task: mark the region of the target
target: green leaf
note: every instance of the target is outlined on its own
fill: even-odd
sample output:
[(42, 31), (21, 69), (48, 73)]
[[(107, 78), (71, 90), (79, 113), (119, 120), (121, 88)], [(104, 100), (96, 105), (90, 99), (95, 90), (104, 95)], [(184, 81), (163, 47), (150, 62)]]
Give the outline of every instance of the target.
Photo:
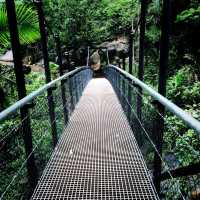
[[(27, 4), (21, 3), (17, 3), (16, 6), (16, 13), (18, 26), (19, 32), (19, 36), (21, 44), (28, 44), (36, 42), (40, 37), (38, 21), (37, 13), (33, 6)], [(0, 46), (7, 47), (9, 46), (10, 40), (7, 17), (7, 12), (5, 6), (5, 4), (0, 4)]]
[(177, 14), (176, 22), (183, 22), (196, 21), (196, 20), (200, 21), (200, 6), (198, 7), (195, 9), (196, 8), (191, 8), (187, 10), (185, 10), (178, 15)]

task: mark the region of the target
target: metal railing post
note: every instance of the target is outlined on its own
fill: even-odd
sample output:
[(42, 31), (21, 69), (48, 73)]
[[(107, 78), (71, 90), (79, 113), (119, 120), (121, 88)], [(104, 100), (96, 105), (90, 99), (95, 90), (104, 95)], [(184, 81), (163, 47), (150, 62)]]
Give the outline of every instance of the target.
[[(147, 0), (141, 0), (141, 15), (140, 20), (141, 18), (140, 25), (140, 39), (139, 56), (139, 63), (138, 76), (139, 80), (143, 81), (144, 77), (144, 48), (145, 30), (146, 19), (147, 7)], [(139, 87), (138, 90), (139, 94), (137, 96), (137, 116), (139, 121), (142, 121), (142, 97), (143, 93), (142, 88)], [(138, 130), (137, 131), (137, 136), (139, 145), (142, 145), (142, 137), (141, 139), (142, 134), (142, 130), (139, 124), (137, 126)]]
[[(58, 59), (59, 71), (59, 75), (62, 76), (64, 74), (63, 69), (62, 54), (60, 40), (59, 34), (55, 34), (54, 36), (56, 44), (56, 48)], [(61, 81), (61, 91), (62, 99), (64, 119), (64, 123), (67, 124), (68, 122), (68, 109), (66, 103), (66, 94), (65, 81)]]
[[(25, 79), (23, 69), (22, 59), (20, 51), (20, 46), (19, 35), (17, 25), (15, 6), (14, 0), (6, 0), (6, 4), (7, 12), (8, 22), (10, 33), (11, 43), (13, 55), (14, 65), (14, 70), (16, 78), (16, 80), (18, 95), (19, 100), (25, 97), (26, 95)], [(27, 162), (28, 180), (32, 189), (33, 190), (37, 183), (38, 175), (37, 169), (35, 163), (34, 153), (33, 150), (32, 136), (31, 123), (28, 108), (26, 105), (22, 107), (21, 106), (20, 111), (21, 119), (23, 136), (25, 147)]]
[[(168, 67), (169, 49), (170, 26), (171, 6), (171, 0), (164, 0), (163, 3), (162, 17), (161, 34), (160, 56), (159, 71), (159, 80), (158, 91), (161, 95), (165, 97), (166, 95), (166, 87), (167, 71)], [(161, 115), (157, 115), (156, 124), (157, 124), (155, 128), (157, 131), (155, 135), (155, 143), (159, 154), (162, 155), (163, 138), (164, 128), (164, 119), (159, 116)], [(154, 180), (154, 184), (157, 191), (158, 195), (160, 194), (160, 185), (161, 179), (160, 179), (162, 167), (162, 162), (158, 154), (155, 151), (154, 160), (154, 170), (153, 174)], [(158, 103), (157, 106), (160, 113), (161, 113), (163, 117), (165, 112), (165, 108), (162, 104)]]
[[(47, 83), (51, 82), (51, 74), (49, 66), (49, 59), (47, 45), (47, 36), (46, 32), (45, 19), (43, 9), (43, 5), (41, 0), (36, 0), (34, 1), (38, 12), (39, 23), (41, 38), (42, 49), (43, 55), (45, 72), (46, 82)], [(51, 126), (53, 141), (53, 146), (55, 147), (57, 143), (58, 138), (57, 137), (56, 117), (55, 114), (55, 106), (54, 101), (52, 88), (49, 88), (47, 91), (48, 104), (49, 110), (49, 114), (50, 118)]]

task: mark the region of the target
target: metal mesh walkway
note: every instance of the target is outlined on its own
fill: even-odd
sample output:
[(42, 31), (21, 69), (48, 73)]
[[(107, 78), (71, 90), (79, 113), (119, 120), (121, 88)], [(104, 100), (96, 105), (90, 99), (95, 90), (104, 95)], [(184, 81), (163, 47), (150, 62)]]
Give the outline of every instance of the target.
[(77, 105), (68, 125), (65, 130), (52, 156), (34, 193), (32, 199), (111, 199), (125, 200), (132, 199), (157, 199), (145, 164), (125, 115), (115, 94), (109, 82), (103, 78), (98, 78), (90, 81)]

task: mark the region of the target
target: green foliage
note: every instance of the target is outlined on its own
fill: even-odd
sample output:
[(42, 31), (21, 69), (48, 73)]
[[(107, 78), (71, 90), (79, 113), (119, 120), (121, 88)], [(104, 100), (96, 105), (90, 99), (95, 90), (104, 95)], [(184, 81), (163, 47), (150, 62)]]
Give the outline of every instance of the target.
[[(200, 142), (200, 138), (197, 133), (185, 126), (182, 121), (177, 119), (177, 117), (169, 115), (167, 118), (168, 123), (172, 125), (173, 129), (168, 128), (166, 131), (164, 136), (168, 151), (173, 152), (176, 156), (181, 165), (185, 166), (191, 163), (197, 162), (199, 157), (200, 151), (199, 152)], [(194, 117), (200, 121), (200, 99), (199, 101), (200, 82), (195, 80), (194, 74), (191, 69), (192, 68), (188, 66), (180, 69), (168, 80), (168, 84), (167, 88), (168, 94), (167, 93), (168, 98), (188, 112)]]
[[(16, 5), (16, 13), (19, 31), (19, 35), (21, 44), (29, 44), (37, 41), (40, 37), (38, 23), (38, 18), (37, 13), (33, 6), (21, 2), (17, 2)], [(0, 25), (1, 29), (0, 36), (0, 46), (4, 47), (8, 47), (10, 44), (10, 38), (7, 19), (7, 12), (5, 6), (5, 4), (1, 3), (0, 4)]]
[(0, 77), (0, 87), (4, 94), (3, 96), (1, 93), (1, 98), (3, 99), (3, 103), (2, 101), (0, 107), (1, 110), (6, 108), (10, 105), (17, 101), (17, 95), (15, 79), (14, 71), (9, 67), (7, 66), (0, 65), (0, 67), (2, 75)]
[(157, 26), (153, 25), (151, 25), (148, 30), (146, 34), (146, 39), (147, 37), (148, 41), (154, 43), (152, 42), (156, 42), (159, 41), (160, 37), (160, 32)]
[(199, 23), (200, 21), (200, 6), (196, 8), (191, 8), (187, 10), (185, 10), (178, 15), (177, 16), (176, 20), (177, 24), (179, 22), (184, 22), (189, 23), (187, 22), (195, 21)]
[(51, 72), (53, 76), (53, 78), (57, 78), (56, 77), (58, 73), (59, 66), (55, 63), (54, 62), (50, 62), (49, 64)]
[[(47, 25), (55, 32), (60, 32), (62, 44), (68, 47), (78, 48), (82, 45), (93, 43), (100, 43), (106, 40), (113, 39), (116, 35), (125, 34), (130, 30), (132, 21), (135, 26), (137, 22), (139, 13), (138, 10), (140, 8), (138, 0), (117, 0), (113, 1), (109, 0), (94, 1), (90, 0), (45, 0), (44, 3)], [(198, 30), (200, 19), (200, 8), (197, 1), (193, 0), (182, 8), (176, 8), (179, 2), (173, 5), (175, 10), (179, 10), (172, 18), (176, 20), (173, 26), (171, 37), (170, 63), (169, 66), (169, 77), (167, 83), (167, 97), (179, 106), (196, 118), (200, 120), (200, 97), (199, 55), (199, 46), (196, 38), (199, 38)], [(188, 127), (181, 121), (167, 112), (166, 120), (167, 122), (164, 137), (165, 144), (163, 154), (173, 154), (177, 160), (178, 166), (186, 166), (192, 163), (199, 161), (200, 140), (196, 133)], [(157, 89), (157, 83), (159, 60), (160, 26), (161, 1), (157, 0), (149, 2), (148, 9), (145, 40), (145, 82)], [(29, 4), (25, 4), (20, 1), (16, 7), (21, 44), (28, 44), (37, 41), (39, 38), (37, 15), (34, 7)], [(48, 109), (45, 95), (36, 100), (35, 114), (31, 113), (31, 122), (33, 130), (34, 140), (34, 147), (43, 134), (50, 131), (48, 120)], [(24, 153), (22, 148), (23, 144), (20, 138), (8, 145), (13, 148), (11, 154), (7, 152), (3, 155), (12, 156), (12, 160), (0, 178), (2, 185), (5, 179), (9, 182), (9, 175), (13, 173), (21, 164), (23, 158), (15, 159), (16, 154)], [(5, 107), (9, 106), (17, 100), (16, 85), (13, 81), (15, 78), (13, 73), (9, 73), (0, 80), (0, 87), (6, 91), (6, 96)], [(9, 47), (9, 38), (5, 5), (0, 3), (0, 45), (3, 47)], [(35, 155), (37, 161), (37, 165), (43, 168), (50, 154), (51, 137), (48, 133)], [(27, 92), (29, 93), (37, 89), (45, 83), (45, 76), (41, 73), (31, 72), (26, 78), (26, 82)], [(0, 130), (1, 136), (8, 130), (18, 125), (19, 120), (17, 117), (0, 124)], [(26, 185), (27, 181), (24, 177), (15, 189), (11, 192), (11, 196), (7, 199), (19, 199), (23, 192), (23, 187)], [(175, 182), (171, 181), (167, 183), (168, 190), (164, 191), (168, 199), (178, 199), (177, 188), (170, 189)], [(151, 110), (147, 107), (145, 112), (146, 116), (144, 123), (150, 127), (152, 116)], [(178, 181), (183, 192), (187, 191), (187, 187), (191, 190), (190, 184), (183, 178)], [(50, 62), (50, 68), (54, 78), (57, 76), (58, 68), (57, 64)], [(63, 125), (59, 115), (57, 122), (59, 133), (62, 132)], [(153, 157), (152, 148), (147, 154), (147, 162), (151, 163)], [(55, 47), (54, 41), (50, 38), (49, 47), (50, 49)], [(138, 37), (136, 36), (135, 40), (136, 54), (138, 51)], [(60, 114), (59, 107), (56, 106), (56, 115)], [(190, 57), (185, 64), (185, 56)], [(0, 53), (4, 51), (4, 49), (0, 49)], [(60, 98), (55, 95), (55, 99)]]
[(173, 116), (168, 116), (167, 119), (168, 123), (169, 123), (174, 127), (167, 127), (167, 128), (164, 135), (165, 147), (165, 154), (168, 154), (169, 152), (173, 153), (176, 157), (177, 161), (178, 162), (180, 166), (186, 166), (192, 163), (198, 162), (200, 153), (199, 149), (200, 145), (200, 138), (196, 132), (191, 129), (190, 129), (184, 125), (182, 121)]
[(112, 2), (107, 0), (98, 1), (84, 0), (64, 0), (60, 1), (52, 0), (46, 0), (45, 3), (47, 19), (48, 24), (54, 32), (60, 31), (62, 41), (76, 47), (81, 45), (81, 44), (93, 42), (98, 43), (113, 37), (116, 33), (122, 33), (126, 31), (127, 27), (129, 28), (131, 24), (133, 17), (135, 23), (137, 22), (137, 18), (136, 18), (138, 6), (137, 0), (117, 0)]
[(147, 17), (147, 23), (146, 21), (147, 26), (146, 28), (147, 30), (145, 36), (148, 43), (154, 44), (159, 41), (160, 37), (160, 28), (159, 24), (160, 20), (160, 16), (161, 10), (160, 1), (158, 0), (159, 1), (154, 1), (151, 3), (150, 3), (148, 7), (149, 7)]
[(200, 152), (199, 150), (200, 144), (199, 146), (200, 140), (200, 139), (196, 133), (192, 130), (190, 129), (182, 136), (177, 138), (175, 147), (174, 152), (175, 150), (175, 154), (180, 162), (182, 166), (186, 166), (190, 164), (191, 163), (195, 163), (199, 161)]
[(187, 104), (191, 105), (200, 103), (199, 102), (199, 98), (200, 82), (194, 80), (193, 75), (190, 70), (190, 68), (183, 68), (179, 70), (178, 70), (176, 74), (169, 79), (168, 83), (168, 87), (167, 92), (168, 90), (168, 96), (172, 101), (180, 106)]
[(43, 85), (45, 84), (45, 75), (39, 72), (31, 72), (30, 74), (26, 76), (26, 85), (27, 93), (29, 94), (34, 91), (38, 89)]

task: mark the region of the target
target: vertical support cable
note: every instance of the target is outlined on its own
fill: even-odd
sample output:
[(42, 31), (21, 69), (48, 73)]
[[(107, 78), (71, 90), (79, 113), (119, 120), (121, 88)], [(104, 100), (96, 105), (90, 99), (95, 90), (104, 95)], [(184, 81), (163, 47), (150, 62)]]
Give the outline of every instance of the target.
[[(59, 34), (55, 34), (54, 36), (56, 44), (56, 48), (58, 59), (59, 71), (59, 75), (62, 76), (64, 74), (63, 69), (62, 54), (60, 40)], [(68, 120), (68, 110), (66, 106), (66, 94), (65, 81), (62, 80), (61, 83), (61, 91), (62, 99), (64, 119), (64, 123), (67, 124)]]
[[(39, 23), (41, 38), (42, 49), (43, 55), (45, 72), (46, 82), (47, 83), (51, 82), (51, 75), (49, 65), (49, 59), (47, 45), (47, 38), (45, 22), (44, 14), (42, 6), (43, 6), (42, 1), (40, 0), (35, 0), (35, 4), (37, 8), (38, 13)], [(47, 92), (48, 103), (50, 119), (52, 132), (53, 142), (53, 146), (55, 147), (57, 143), (57, 130), (56, 123), (55, 110), (55, 106), (53, 96), (52, 88), (49, 88)]]
[[(161, 95), (166, 96), (166, 89), (167, 71), (168, 67), (169, 51), (169, 44), (170, 30), (171, 4), (171, 0), (164, 0), (163, 3), (162, 15), (161, 36), (160, 53), (159, 74), (159, 80), (158, 91)], [(157, 121), (155, 129), (157, 130), (157, 131), (155, 135), (155, 139), (156, 147), (160, 155), (162, 155), (163, 136), (164, 130), (164, 119), (159, 116), (157, 116), (156, 123)], [(160, 158), (157, 153), (155, 153), (154, 160), (154, 170), (153, 174), (154, 180), (154, 184), (156, 188), (158, 194), (160, 194), (160, 178), (162, 166), (162, 162)], [(165, 107), (159, 103), (158, 104), (158, 109), (162, 116), (164, 116), (165, 111)]]
[[(146, 18), (147, 8), (147, 0), (141, 0), (141, 12), (140, 21), (141, 19), (140, 28), (140, 39), (139, 56), (139, 62), (138, 77), (142, 82), (144, 78), (144, 49), (145, 31)], [(141, 121), (142, 119), (142, 89), (140, 88), (138, 88), (138, 91), (139, 93), (137, 97), (137, 115), (139, 120)], [(141, 137), (142, 131), (140, 126), (138, 123), (138, 140), (140, 146), (141, 144)]]
[[(11, 43), (13, 55), (14, 64), (14, 68), (16, 79), (17, 88), (18, 92), (18, 96), (19, 100), (25, 97), (26, 95), (25, 79), (23, 69), (22, 58), (21, 56), (19, 36), (17, 25), (15, 6), (14, 0), (6, 0), (6, 6), (7, 12), (8, 22), (10, 33)], [(32, 190), (34, 189), (37, 183), (38, 175), (37, 169), (35, 164), (35, 160), (33, 151), (32, 134), (30, 118), (28, 108), (29, 107), (25, 106), (20, 109), (20, 111), (22, 126), (23, 138), (24, 140), (27, 162), (28, 180), (30, 184)]]

